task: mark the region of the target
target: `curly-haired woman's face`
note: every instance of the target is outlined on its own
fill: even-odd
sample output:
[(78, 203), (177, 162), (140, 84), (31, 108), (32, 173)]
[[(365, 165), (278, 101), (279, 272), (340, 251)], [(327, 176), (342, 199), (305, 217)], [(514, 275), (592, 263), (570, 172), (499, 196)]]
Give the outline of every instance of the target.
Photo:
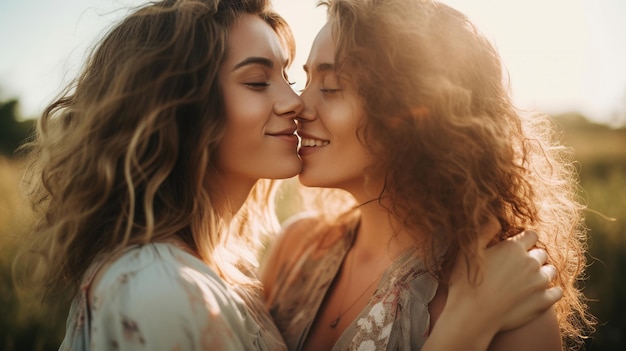
[[(374, 162), (371, 154), (363, 143), (361, 133), (364, 116), (362, 101), (356, 89), (347, 77), (339, 75), (335, 68), (335, 48), (330, 25), (326, 24), (317, 35), (305, 66), (307, 74), (307, 84), (301, 95), (305, 103), (305, 109), (301, 115), (300, 125), (298, 133), (303, 140), (299, 151), (303, 164), (303, 168), (299, 178), (302, 183), (307, 186), (341, 188), (352, 192), (363, 189), (367, 168)], [(368, 177), (368, 181), (374, 180)]]
[(302, 110), (303, 106), (302, 100), (292, 89), (286, 79), (285, 72), (287, 61), (286, 53), (273, 29), (259, 17), (251, 15), (244, 15), (231, 27), (226, 58), (220, 69), (219, 78), (225, 104), (226, 122), (225, 133), (218, 150), (217, 168), (225, 179), (234, 180), (255, 181), (261, 178), (279, 179), (295, 176), (301, 170), (301, 163), (297, 153), (296, 118)]

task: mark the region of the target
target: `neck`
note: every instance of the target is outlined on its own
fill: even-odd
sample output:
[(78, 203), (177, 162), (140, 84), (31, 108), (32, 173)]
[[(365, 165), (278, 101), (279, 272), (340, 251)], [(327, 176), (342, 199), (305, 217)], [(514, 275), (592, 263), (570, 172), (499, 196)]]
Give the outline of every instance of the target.
[(258, 180), (242, 179), (237, 179), (234, 177), (222, 177), (213, 190), (215, 195), (215, 205), (223, 213), (225, 221), (230, 222), (234, 216), (235, 217), (248, 198), (252, 189)]
[(370, 258), (380, 257), (384, 253), (391, 261), (408, 249), (412, 248), (415, 244), (415, 240), (409, 235), (409, 231), (404, 227), (390, 211), (390, 207), (387, 197), (382, 196), (380, 200), (368, 201), (360, 201), (363, 205), (360, 207), (361, 215), (361, 221), (358, 234), (353, 247), (354, 251), (358, 251), (362, 259), (366, 260)]

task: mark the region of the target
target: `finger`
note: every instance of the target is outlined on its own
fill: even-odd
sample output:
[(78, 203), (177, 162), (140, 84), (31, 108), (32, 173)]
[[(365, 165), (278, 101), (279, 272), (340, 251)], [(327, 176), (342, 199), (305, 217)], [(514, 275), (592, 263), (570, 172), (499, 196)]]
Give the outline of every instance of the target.
[(547, 252), (543, 249), (537, 248), (535, 248), (528, 251), (528, 255), (536, 260), (540, 266), (544, 265), (547, 261), (548, 257)]
[(545, 295), (547, 297), (548, 301), (551, 305), (558, 301), (562, 298), (563, 294), (563, 289), (560, 287), (553, 287), (546, 290)]
[(516, 242), (522, 245), (523, 248), (527, 251), (531, 248), (537, 243), (538, 239), (538, 235), (535, 231), (531, 230), (527, 230), (507, 240), (511, 240)]
[(547, 277), (548, 281), (548, 284), (554, 280), (557, 276), (557, 272), (556, 268), (552, 265), (546, 264), (548, 265), (545, 265), (541, 266), (540, 270), (543, 275)]

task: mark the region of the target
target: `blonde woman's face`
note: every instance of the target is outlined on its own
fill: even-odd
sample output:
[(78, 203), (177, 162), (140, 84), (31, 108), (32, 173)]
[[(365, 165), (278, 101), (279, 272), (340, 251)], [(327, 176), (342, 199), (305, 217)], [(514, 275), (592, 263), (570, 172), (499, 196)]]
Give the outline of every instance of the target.
[(340, 77), (335, 68), (335, 48), (330, 25), (326, 24), (317, 35), (304, 68), (307, 73), (307, 84), (301, 95), (305, 103), (305, 109), (301, 115), (299, 133), (302, 139), (302, 145), (299, 151), (303, 164), (303, 168), (299, 177), (301, 183), (307, 186), (340, 188), (351, 192), (358, 199), (364, 188), (366, 171), (373, 162), (373, 158), (361, 138), (361, 129), (364, 119), (363, 105), (356, 89), (347, 77)]
[(243, 15), (231, 28), (226, 58), (220, 69), (219, 78), (225, 104), (226, 122), (225, 134), (218, 150), (217, 168), (224, 178), (230, 180), (255, 181), (261, 178), (275, 179), (292, 177), (300, 171), (301, 163), (297, 153), (298, 138), (295, 134), (296, 128), (295, 118), (299, 115), (303, 107), (302, 100), (292, 89), (288, 83), (285, 74), (287, 60), (286, 53), (273, 29), (259, 17), (251, 15)]

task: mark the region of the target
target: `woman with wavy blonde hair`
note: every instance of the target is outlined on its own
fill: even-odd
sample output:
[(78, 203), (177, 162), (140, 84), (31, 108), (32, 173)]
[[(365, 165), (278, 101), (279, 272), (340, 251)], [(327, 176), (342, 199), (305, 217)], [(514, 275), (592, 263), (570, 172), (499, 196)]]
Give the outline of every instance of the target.
[[(341, 189), (354, 206), (346, 206), (340, 215), (300, 217), (291, 221), (269, 256), (262, 275), (267, 305), (291, 350), (427, 350), (435, 340), (442, 342), (436, 350), (558, 350), (580, 346), (586, 328), (593, 324), (577, 284), (585, 265), (582, 205), (576, 201), (577, 189), (575, 170), (566, 149), (553, 138), (552, 127), (544, 114), (523, 114), (511, 103), (498, 53), (463, 14), (443, 4), (427, 0), (334, 0), (326, 2), (329, 20), (315, 39), (306, 65), (307, 84), (301, 95), (305, 103), (298, 132), (302, 139), (299, 152), (304, 166), (298, 180), (305, 186)], [(493, 287), (490, 300), (473, 294), (460, 295), (454, 289), (460, 274), (478, 286), (490, 273), (482, 246), (500, 242), (523, 241), (530, 228), (539, 234), (538, 246), (547, 252), (548, 262), (560, 272), (542, 298), (554, 302), (561, 291), (564, 297), (552, 308), (537, 314), (530, 323), (514, 325), (491, 311), (496, 298), (513, 293), (507, 283)], [(499, 256), (495, 261), (506, 266), (513, 257)], [(466, 323), (449, 323), (450, 313)], [(493, 237), (485, 237), (486, 228), (495, 228)], [(535, 261), (519, 271), (537, 269)], [(458, 308), (462, 300), (476, 308)]]
[(32, 198), (40, 216), (34, 230), (30, 252), (38, 254), (27, 274), (36, 282), (41, 282), (47, 294), (65, 290), (75, 294), (68, 320), (66, 336), (60, 350), (109, 349), (218, 349), (222, 350), (283, 349), (284, 345), (261, 302), (259, 282), (254, 273), (262, 235), (273, 231), (272, 182), (259, 180), (286, 178), (296, 175), (302, 166), (297, 154), (296, 118), (304, 107), (284, 75), (294, 53), (293, 36), (285, 21), (271, 10), (268, 0), (162, 0), (141, 6), (111, 29), (95, 48), (78, 79), (43, 112), (35, 138), (28, 146), (31, 152), (30, 180)]

